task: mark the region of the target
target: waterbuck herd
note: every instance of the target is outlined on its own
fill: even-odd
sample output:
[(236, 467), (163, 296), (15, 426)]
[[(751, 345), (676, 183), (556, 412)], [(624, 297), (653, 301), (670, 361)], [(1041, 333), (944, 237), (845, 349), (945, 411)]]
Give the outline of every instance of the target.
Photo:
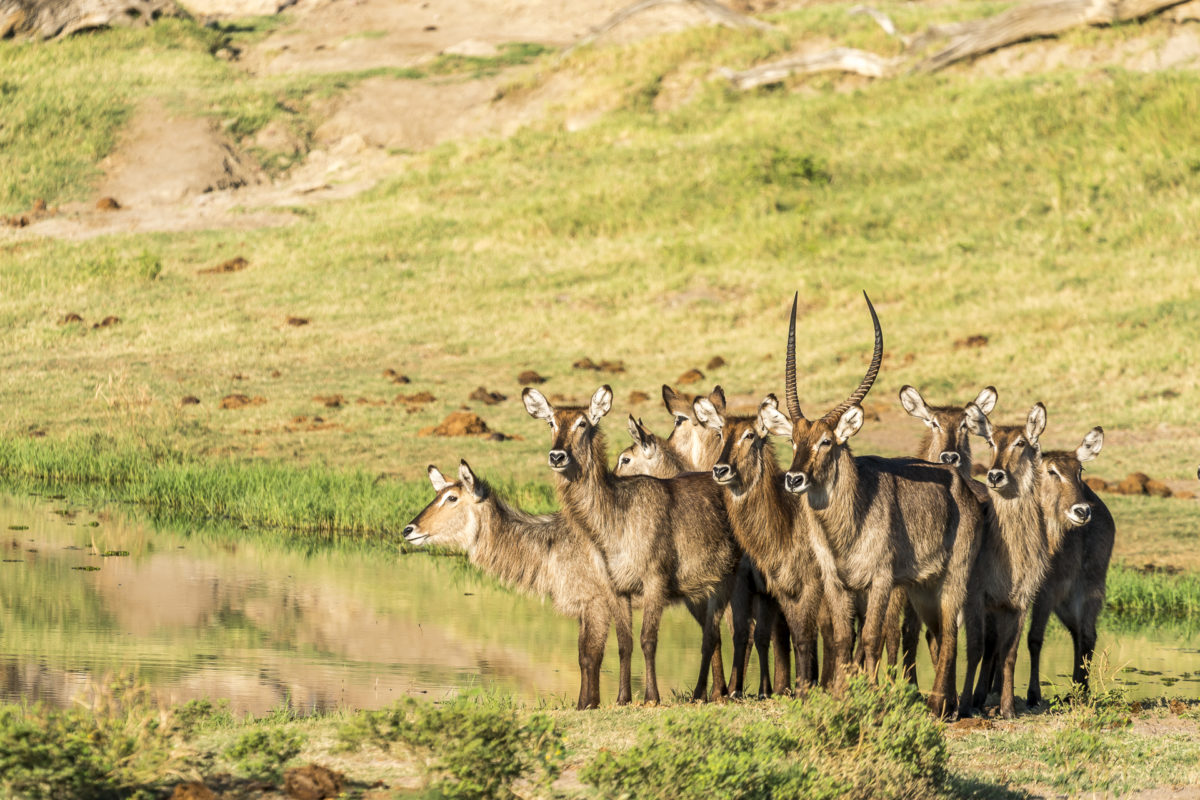
[[(1020, 425), (996, 425), (989, 419), (999, 396), (988, 386), (964, 406), (932, 406), (910, 385), (899, 391), (903, 408), (928, 427), (915, 458), (855, 457), (848, 444), (864, 423), (863, 401), (877, 376), (884, 355), (881, 325), (868, 297), (875, 339), (868, 373), (845, 401), (821, 416), (805, 417), (798, 397), (795, 360), (796, 301), (791, 310), (785, 370), (785, 411), (771, 394), (748, 416), (729, 415), (721, 388), (690, 400), (664, 385), (663, 400), (676, 425), (664, 441), (629, 416), (632, 444), (610, 469), (601, 423), (612, 407), (612, 390), (602, 385), (586, 407), (556, 407), (535, 388), (522, 393), (527, 412), (550, 425), (549, 461), (562, 511), (534, 516), (505, 504), (463, 461), (455, 481), (428, 467), (436, 498), (403, 530), (407, 542), (462, 549), (478, 567), (528, 592), (550, 597), (559, 611), (580, 620), (578, 651), (581, 679), (578, 709), (599, 706), (599, 670), (610, 626), (615, 626), (620, 662), (617, 704), (631, 702), (632, 607), (641, 604), (646, 702), (660, 701), (655, 664), (659, 624), (666, 605), (681, 601), (702, 627), (695, 700), (706, 699), (711, 668), (713, 697), (742, 695), (751, 631), (760, 662), (759, 695), (804, 690), (818, 683), (840, 690), (850, 669), (863, 669), (873, 677), (884, 655), (913, 681), (922, 631), (935, 668), (927, 704), (937, 716), (969, 716), (997, 691), (1003, 717), (1015, 715), (1013, 682), (1021, 630), (1030, 608), (1028, 707), (1040, 704), (1039, 659), (1045, 628), (1053, 611), (1074, 640), (1073, 680), (1086, 689), (1115, 531), (1111, 513), (1082, 479), (1082, 463), (1096, 457), (1104, 441), (1101, 427), (1091, 429), (1074, 452), (1041, 450), (1047, 410), (1037, 402)], [(734, 658), (727, 684), (721, 655), (721, 623), (728, 615), (733, 629)], [(972, 478), (971, 436), (987, 444), (985, 483)], [(955, 685), (959, 627), (966, 634), (966, 670), (960, 694)], [(772, 436), (789, 439), (793, 456), (788, 468), (778, 462)]]

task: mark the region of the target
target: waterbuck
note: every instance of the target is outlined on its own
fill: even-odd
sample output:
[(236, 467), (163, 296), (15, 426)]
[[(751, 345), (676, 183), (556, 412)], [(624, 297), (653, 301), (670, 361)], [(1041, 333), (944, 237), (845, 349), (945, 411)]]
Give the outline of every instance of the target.
[(465, 460), (459, 466), (458, 481), (450, 482), (432, 465), (427, 470), (437, 496), (402, 530), (408, 543), (419, 546), (430, 544), (465, 551), (473, 565), (530, 594), (550, 597), (559, 612), (579, 619), (578, 655), (581, 678), (577, 709), (599, 707), (599, 674), (611, 619), (616, 626), (620, 660), (620, 684), (617, 703), (629, 703), (632, 628), (610, 583), (602, 554), (591, 541), (568, 524), (562, 514), (534, 516), (504, 503), (483, 480), (476, 477)]
[(703, 629), (701, 671), (692, 697), (702, 699), (706, 693), (706, 670), (711, 662), (715, 694), (725, 694), (726, 688), (720, 656), (719, 620), (730, 597), (741, 552), (733, 538), (719, 490), (705, 473), (687, 473), (667, 480), (646, 476), (617, 477), (608, 468), (605, 441), (598, 424), (611, 408), (612, 392), (607, 385), (596, 390), (588, 407), (555, 408), (539, 391), (527, 387), (522, 395), (528, 414), (550, 424), (552, 444), (548, 456), (549, 467), (557, 474), (557, 492), (564, 515), (573, 527), (591, 538), (604, 554), (614, 591), (625, 601), (625, 616), (631, 616), (631, 599), (640, 596), (643, 610), (641, 645), (646, 664), (645, 698), (648, 703), (660, 702), (655, 666), (658, 630), (664, 608), (670, 602), (683, 601)]
[[(674, 419), (674, 428), (665, 442), (645, 428), (641, 421), (630, 418), (628, 427), (635, 443), (619, 454), (614, 472), (619, 476), (640, 475), (669, 478), (684, 472), (709, 470), (716, 458), (720, 440), (695, 419), (691, 402), (664, 383), (662, 390), (664, 404)], [(709, 401), (724, 411), (726, 401), (722, 387), (717, 385), (708, 396)]]
[(796, 390), (795, 343), (795, 299), (789, 329), (785, 378), (789, 418), (779, 414), (771, 419), (770, 432), (791, 438), (794, 459), (784, 478), (785, 489), (802, 499), (798, 523), (812, 542), (833, 619), (837, 662), (842, 670), (851, 660), (852, 591), (866, 591), (866, 617), (863, 629), (866, 670), (874, 676), (881, 649), (881, 629), (893, 587), (903, 585), (914, 608), (938, 641), (938, 660), (928, 706), (938, 715), (953, 715), (957, 705), (954, 668), (959, 616), (965, 603), (971, 569), (978, 549), (984, 514), (978, 500), (957, 469), (914, 460), (852, 455), (847, 441), (860, 429), (865, 415), (860, 404), (870, 390), (883, 358), (882, 332), (875, 310), (867, 297), (875, 334), (875, 345), (868, 371), (858, 387), (846, 400), (819, 419), (809, 420), (803, 416)]
[(1061, 542), (1051, 561), (1049, 571), (1033, 603), (1028, 640), (1030, 659), (1030, 681), (1026, 702), (1031, 708), (1041, 703), (1039, 662), (1046, 624), (1052, 610), (1072, 635), (1074, 646), (1073, 681), (1087, 691), (1090, 664), (1095, 648), (1097, 619), (1104, 605), (1107, 573), (1115, 536), (1115, 523), (1104, 502), (1082, 481), (1082, 463), (1094, 459), (1103, 446), (1103, 430), (1097, 426), (1089, 432), (1075, 452), (1053, 451), (1043, 453), (1040, 500), (1049, 538)]
[[(734, 659), (729, 681), (730, 697), (743, 697), (751, 626), (753, 619), (754, 641), (760, 665), (759, 697), (764, 698), (773, 693), (781, 693), (790, 689), (790, 638), (786, 624), (780, 618), (778, 605), (766, 588), (766, 581), (749, 556), (744, 554), (737, 570), (730, 602), (734, 649)], [(720, 454), (709, 448), (703, 450), (705, 461), (685, 467), (680, 458), (671, 448), (661, 446), (657, 438), (630, 414), (628, 424), (634, 445), (621, 453), (614, 473), (620, 476), (639, 474), (662, 478), (671, 478), (688, 471), (709, 471)], [(693, 403), (704, 402), (709, 409), (726, 408), (724, 395), (719, 385), (707, 399), (699, 395)], [(720, 443), (719, 430), (705, 423), (698, 407), (693, 418), (702, 428), (697, 433), (707, 439), (710, 431), (718, 433), (716, 440)], [(775, 645), (775, 683), (770, 682), (769, 658), (772, 639)], [(684, 436), (692, 436), (694, 432), (688, 431)]]
[[(770, 429), (782, 415), (778, 412), (776, 397), (768, 394), (754, 416), (726, 416), (705, 399), (695, 400), (696, 417), (708, 427), (720, 433), (722, 446), (719, 458), (712, 469), (712, 478), (722, 488), (734, 535), (763, 578), (766, 589), (778, 604), (788, 625), (795, 656), (798, 688), (807, 688), (816, 682), (816, 637), (822, 600), (822, 579), (807, 534), (797, 529), (798, 499), (784, 490), (781, 471), (770, 438)], [(760, 660), (765, 675), (765, 656), (760, 650)]]
[[(1046, 426), (1046, 410), (1040, 402), (1032, 406), (1024, 425), (993, 426), (983, 410), (972, 403), (966, 407), (969, 431), (984, 438), (992, 450), (986, 477), (989, 496), (987, 528), (971, 582), (973, 590), (965, 614), (967, 637), (967, 666), (959, 714), (969, 715), (973, 706), (982, 708), (999, 668), (1003, 670), (1000, 676), (1000, 712), (1006, 719), (1015, 716), (1013, 681), (1020, 634), (1024, 618), (1045, 577), (1052, 556), (1058, 548), (1057, 537), (1049, 537), (1039, 500), (1041, 477), (1040, 437)], [(978, 683), (972, 697), (972, 682), (982, 657)]]
[[(904, 385), (899, 392), (900, 403), (908, 414), (922, 421), (927, 428), (917, 449), (916, 457), (928, 462), (946, 464), (957, 468), (969, 487), (974, 490), (981, 501), (987, 503), (987, 490), (972, 478), (972, 453), (965, 405), (929, 406), (918, 390), (910, 385)], [(904, 604), (904, 670), (915, 684), (915, 653), (921, 625), (910, 605)], [(972, 402), (986, 414), (990, 414), (998, 398), (997, 390), (991, 385), (981, 390)], [(927, 638), (933, 663), (937, 661), (935, 642), (930, 634)]]

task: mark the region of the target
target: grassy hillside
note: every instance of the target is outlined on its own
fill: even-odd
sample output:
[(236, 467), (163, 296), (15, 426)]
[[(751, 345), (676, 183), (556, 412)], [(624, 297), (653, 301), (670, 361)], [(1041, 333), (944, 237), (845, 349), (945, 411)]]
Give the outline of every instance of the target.
[[(103, 434), (106, 447), (182, 455), (206, 464), (263, 459), (420, 479), (426, 465), (467, 457), (484, 475), (544, 481), (545, 430), (521, 408), (516, 373), (531, 368), (550, 378), (541, 390), (582, 401), (603, 381), (616, 390), (609, 449), (624, 447), (626, 412), (666, 432), (657, 387), (719, 354), (729, 363), (706, 376), (748, 402), (782, 387), (782, 351), (790, 293), (800, 292), (799, 357), (801, 405), (817, 411), (837, 403), (859, 380), (869, 351), (871, 327), (859, 292), (867, 289), (881, 314), (888, 359), (869, 401), (883, 404), (884, 422), (868, 422), (857, 451), (898, 454), (919, 436), (920, 423), (899, 415), (896, 390), (911, 382), (934, 403), (968, 399), (989, 382), (1000, 389), (999, 420), (1017, 420), (1036, 399), (1049, 406), (1048, 445), (1072, 448), (1092, 425), (1105, 426), (1106, 446), (1092, 472), (1114, 478), (1136, 469), (1170, 480), (1194, 477), (1200, 438), (1193, 423), (1195, 331), (1200, 318), (1200, 76), (1190, 72), (1057, 72), (1021, 79), (976, 78), (966, 72), (854, 86), (823, 82), (741, 95), (709, 75), (714, 64), (748, 64), (788, 48), (801, 33), (823, 30), (817, 10), (780, 16), (781, 35), (698, 29), (617, 49), (584, 50), (561, 63), (545, 58), (510, 90), (527, 92), (557, 77), (581, 82), (567, 105), (614, 108), (585, 129), (567, 130), (568, 108), (508, 139), (451, 144), (409, 157), (406, 170), (358, 198), (297, 210), (286, 228), (107, 237), (78, 243), (9, 236), (0, 247), (0, 435), (40, 437), (20, 447), (28, 466)], [(166, 91), (154, 77), (166, 69), (172, 93), (249, 131), (282, 113), (282, 102), (345, 86), (354, 76), (260, 79), (241, 76), (211, 56), (211, 33), (170, 22), (146, 31), (115, 31), (54, 44), (0, 48), (6, 89), (24, 111), (15, 152), (23, 167), (1, 171), (0, 205), (15, 210), (37, 191), (54, 203), (84, 194), (90, 174), (138, 93)], [(1173, 550), (1194, 543), (1194, 502), (1122, 500), (1118, 522), (1149, 559), (1166, 515)], [(108, 100), (70, 124), (89, 130), (86, 143), (50, 137), (50, 119), (72, 116), (57, 104), (66, 89), (96, 98), (84, 77), (93, 63), (120, 76)], [(415, 434), (466, 403), (515, 441), (423, 438)], [(849, 43), (886, 48), (870, 20), (855, 18), (844, 27)], [(624, 361), (625, 373), (603, 375), (570, 367), (583, 356)], [(509, 396), (495, 408), (467, 401), (479, 384)], [(198, 272), (238, 255), (250, 262), (242, 272), (216, 275)], [(231, 392), (266, 401), (234, 411), (217, 407)], [(422, 390), (437, 397), (429, 404), (391, 401)], [(411, 384), (392, 384), (385, 368), (409, 375)], [(633, 389), (650, 394), (647, 404), (626, 401)], [(961, 346), (974, 334), (988, 337), (985, 347)], [(110, 314), (118, 325), (89, 327)], [(87, 323), (59, 324), (68, 312)], [(341, 394), (338, 408), (317, 399)]]

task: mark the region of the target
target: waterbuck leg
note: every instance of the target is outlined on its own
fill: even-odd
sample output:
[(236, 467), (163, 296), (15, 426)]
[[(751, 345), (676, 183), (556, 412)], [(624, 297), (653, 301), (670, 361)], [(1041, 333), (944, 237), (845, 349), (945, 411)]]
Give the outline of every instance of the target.
[[(710, 621), (714, 647), (711, 658), (711, 662), (713, 685), (712, 698), (723, 698), (728, 696), (728, 690), (723, 665), (721, 643), (721, 623), (729, 602), (729, 595), (728, 591), (708, 599), (708, 617)], [(731, 583), (726, 585), (727, 590), (733, 588)]]
[(588, 618), (585, 611), (579, 618), (578, 649), (578, 659), (580, 671), (580, 689), (576, 709), (581, 710), (588, 708), (593, 692), (592, 681), (592, 654), (589, 648), (590, 642), (588, 627)]
[(863, 647), (865, 655), (865, 668), (868, 676), (873, 681), (878, 678), (877, 671), (879, 661), (882, 654), (883, 644), (881, 635), (885, 617), (893, 595), (893, 586), (890, 581), (876, 579), (869, 590), (866, 617), (863, 628)]
[[(692, 700), (699, 701), (707, 698), (707, 689), (708, 671), (711, 664), (714, 669), (714, 696), (717, 696), (716, 676), (720, 661), (716, 651), (719, 646), (719, 627), (720, 615), (714, 612), (712, 603), (707, 601), (687, 601), (686, 606), (702, 627), (702, 642), (700, 671), (693, 693)], [(643, 635), (643, 648), (645, 645), (645, 639)]]
[(733, 629), (734, 657), (729, 680), (731, 697), (738, 698), (743, 697), (746, 666), (748, 659), (748, 649), (751, 626), (755, 627), (755, 638), (757, 642), (758, 632), (757, 626), (753, 626), (752, 597), (748, 577), (743, 570), (739, 569), (731, 602)]
[(853, 649), (853, 640), (854, 604), (850, 594), (835, 576), (833, 577), (825, 582), (825, 598), (829, 609), (834, 638), (835, 673), (832, 683), (832, 690), (836, 695), (843, 692), (852, 667)]
[(1086, 697), (1089, 689), (1090, 670), (1094, 656), (1097, 635), (1096, 630), (1096, 623), (1104, 601), (1103, 597), (1091, 597), (1085, 602), (1080, 622), (1079, 651), (1073, 672), (1074, 683), (1080, 686)]
[(598, 708), (600, 703), (599, 680), (600, 668), (602, 663), (609, 625), (608, 613), (603, 610), (597, 610), (593, 607), (585, 610), (580, 619), (579, 644), (579, 659), (581, 675), (581, 686), (579, 699), (577, 705), (578, 709)]
[(916, 671), (916, 653), (922, 628), (922, 623), (918, 614), (910, 602), (906, 602), (903, 611), (902, 643), (903, 653), (903, 665), (904, 675), (913, 686), (918, 686)]
[(1049, 597), (1039, 594), (1032, 607), (1027, 643), (1030, 662), (1030, 675), (1026, 701), (1028, 707), (1032, 708), (1041, 704), (1040, 671), (1040, 659), (1046, 627), (1052, 610)]
[(888, 602), (887, 611), (884, 621), (884, 629), (883, 633), (888, 655), (888, 666), (894, 669), (901, 662), (901, 642), (902, 636), (901, 619), (907, 604), (907, 598), (906, 593), (902, 587), (894, 587)]
[(772, 603), (764, 598), (759, 598), (757, 602), (758, 606), (754, 628), (754, 642), (759, 664), (759, 680), (758, 695), (759, 699), (764, 699), (772, 694), (770, 663), (770, 647), (775, 631), (775, 622), (778, 615)]
[(631, 661), (633, 645), (632, 612), (630, 596), (626, 595), (617, 599), (617, 608), (613, 615), (614, 624), (618, 644), (619, 660), (619, 685), (617, 699), (617, 705), (629, 704), (632, 700), (631, 681)]
[(943, 588), (943, 593), (939, 616), (938, 645), (938, 655), (933, 686), (927, 702), (934, 715), (951, 719), (957, 711), (957, 693), (955, 683), (955, 668), (957, 644), (958, 615), (962, 608), (962, 598), (957, 598)]
[[(643, 608), (643, 615), (640, 639), (645, 665), (645, 692), (644, 699), (647, 704), (656, 704), (660, 703), (656, 674), (656, 660), (657, 640), (664, 605), (663, 596), (656, 585), (653, 592), (649, 583), (644, 583)], [(707, 669), (710, 660), (704, 658), (701, 669)]]
[(773, 611), (773, 630), (772, 641), (775, 649), (773, 686), (775, 694), (785, 694), (791, 691), (791, 638), (787, 624), (780, 610), (776, 607)]
[[(964, 632), (966, 639), (966, 654), (967, 662), (958, 712), (960, 717), (970, 717), (976, 704), (973, 697), (976, 672), (983, 654), (983, 646), (984, 634), (982, 628), (984, 620), (983, 610), (979, 607), (966, 614), (966, 622), (964, 626)], [(983, 709), (981, 703), (978, 708)]]
[(1015, 699), (1014, 695), (1015, 665), (1019, 649), (1024, 614), (1018, 612), (1010, 622), (1010, 630), (1006, 631), (1005, 647), (1002, 652), (1004, 656), (1003, 671), (1003, 683), (1000, 704), (1000, 713), (1004, 719), (1015, 719)]

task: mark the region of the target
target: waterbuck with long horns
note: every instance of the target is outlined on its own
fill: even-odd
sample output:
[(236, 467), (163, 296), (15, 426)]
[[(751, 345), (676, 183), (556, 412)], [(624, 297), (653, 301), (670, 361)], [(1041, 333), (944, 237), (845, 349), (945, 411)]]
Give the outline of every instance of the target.
[[(674, 427), (665, 442), (648, 430), (640, 420), (629, 419), (629, 431), (635, 443), (619, 453), (614, 473), (620, 476), (641, 475), (669, 478), (684, 472), (709, 470), (717, 457), (720, 440), (695, 419), (690, 400), (664, 383), (662, 390), (664, 404), (673, 417)], [(708, 396), (708, 400), (723, 411), (727, 402), (722, 387), (717, 385)]]
[(1073, 681), (1087, 692), (1090, 664), (1095, 648), (1097, 619), (1104, 606), (1107, 573), (1115, 536), (1115, 523), (1105, 504), (1082, 480), (1082, 463), (1094, 459), (1103, 446), (1103, 429), (1097, 426), (1089, 432), (1075, 452), (1053, 451), (1042, 453), (1040, 501), (1049, 539), (1061, 542), (1051, 561), (1049, 571), (1033, 603), (1028, 638), (1030, 661), (1030, 681), (1026, 702), (1031, 708), (1041, 703), (1040, 674), (1040, 657), (1045, 628), (1052, 611), (1071, 633), (1074, 645)]
[[(1049, 537), (1039, 499), (1041, 476), (1040, 438), (1046, 426), (1046, 408), (1039, 402), (1032, 407), (1023, 425), (994, 426), (980, 407), (972, 403), (966, 407), (969, 431), (984, 438), (991, 448), (991, 460), (986, 475), (989, 495), (987, 529), (972, 579), (973, 590), (965, 613), (967, 665), (959, 714), (969, 715), (973, 707), (982, 707), (1000, 669), (1000, 712), (1006, 719), (1015, 716), (1014, 671), (1023, 620), (1045, 577), (1059, 537)], [(972, 685), (978, 665), (979, 677), (972, 696)]]
[(754, 416), (727, 416), (703, 398), (695, 400), (695, 415), (707, 426), (721, 434), (721, 455), (711, 471), (714, 481), (723, 488), (727, 508), (735, 536), (764, 579), (767, 591), (774, 597), (788, 625), (795, 657), (798, 687), (807, 688), (816, 682), (816, 640), (822, 600), (822, 579), (807, 533), (797, 529), (799, 499), (783, 490), (781, 469), (769, 437), (774, 417), (780, 417), (774, 395), (767, 395)]
[(599, 674), (611, 619), (615, 623), (620, 657), (619, 704), (630, 700), (630, 660), (632, 649), (632, 630), (609, 580), (603, 556), (595, 545), (566, 521), (562, 514), (534, 516), (506, 504), (474, 474), (465, 460), (460, 463), (457, 481), (449, 481), (432, 465), (427, 469), (436, 496), (402, 531), (408, 543), (419, 546), (430, 544), (465, 551), (473, 565), (530, 594), (550, 597), (559, 612), (579, 619), (578, 655), (581, 678), (577, 709), (594, 708), (600, 705)]
[(874, 325), (875, 345), (868, 371), (856, 390), (845, 401), (819, 419), (809, 420), (802, 413), (796, 389), (794, 300), (789, 330), (785, 379), (789, 417), (773, 416), (769, 431), (791, 439), (794, 459), (783, 480), (786, 490), (801, 498), (799, 524), (812, 541), (833, 618), (838, 664), (843, 669), (851, 659), (851, 591), (867, 592), (866, 617), (863, 629), (866, 670), (874, 675), (881, 649), (881, 628), (893, 587), (903, 585), (914, 608), (938, 640), (938, 662), (928, 704), (939, 715), (953, 715), (957, 705), (954, 674), (958, 619), (966, 598), (971, 568), (978, 548), (984, 513), (975, 495), (955, 468), (913, 460), (852, 455), (847, 441), (861, 428), (864, 416), (861, 404), (878, 374), (883, 352), (882, 332), (876, 312), (864, 292)]
[(683, 601), (703, 629), (701, 671), (692, 697), (702, 699), (706, 693), (706, 670), (711, 663), (715, 695), (727, 692), (720, 657), (719, 620), (729, 600), (741, 552), (733, 538), (720, 492), (706, 473), (688, 473), (666, 480), (645, 476), (618, 477), (609, 470), (604, 439), (598, 425), (611, 408), (612, 392), (607, 385), (596, 390), (588, 407), (555, 408), (539, 391), (527, 387), (522, 396), (529, 415), (549, 423), (552, 443), (548, 456), (549, 467), (557, 474), (557, 491), (564, 516), (575, 528), (590, 537), (605, 555), (610, 579), (629, 616), (632, 599), (640, 596), (643, 610), (641, 645), (646, 664), (645, 699), (652, 704), (660, 701), (655, 666), (658, 630), (664, 608), (670, 602)]
[[(753, 619), (754, 642), (760, 663), (759, 698), (790, 689), (790, 636), (776, 600), (768, 591), (765, 578), (748, 555), (744, 555), (738, 567), (730, 601), (734, 648), (734, 658), (729, 681), (730, 697), (743, 697), (751, 625)], [(630, 415), (628, 425), (635, 444), (620, 454), (614, 473), (621, 476), (639, 474), (669, 479), (687, 471), (710, 471), (720, 454), (709, 447), (702, 448), (702, 462), (684, 465), (681, 458), (671, 448), (663, 447), (655, 436)], [(685, 429), (684, 438), (715, 439), (720, 444), (719, 426), (711, 425), (699, 407), (701, 402), (714, 413), (724, 413), (726, 399), (719, 385), (709, 397), (697, 396), (694, 401), (696, 409), (688, 419), (696, 421), (700, 428)], [(775, 677), (772, 685), (769, 659), (772, 640), (775, 645)], [(683, 427), (677, 414), (676, 434)], [(664, 398), (668, 397), (669, 387), (664, 385)]]

